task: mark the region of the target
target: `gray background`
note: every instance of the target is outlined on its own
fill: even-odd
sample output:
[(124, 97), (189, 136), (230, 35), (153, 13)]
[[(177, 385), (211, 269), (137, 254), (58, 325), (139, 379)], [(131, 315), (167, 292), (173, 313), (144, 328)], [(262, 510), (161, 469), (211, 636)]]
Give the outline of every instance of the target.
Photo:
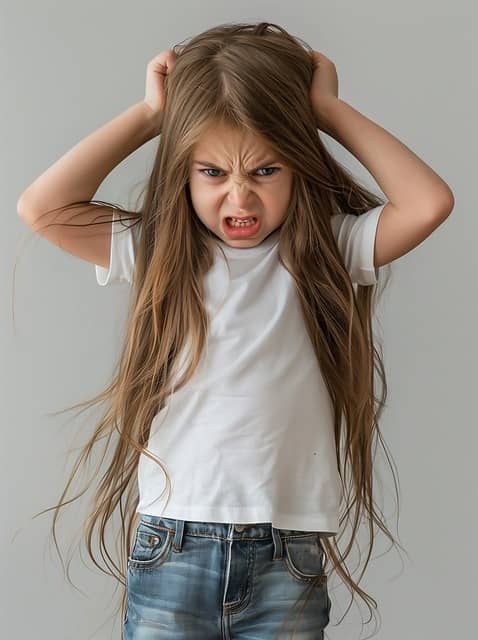
[[(15, 212), (19, 194), (42, 172), (82, 138), (143, 97), (147, 62), (157, 53), (213, 25), (231, 21), (268, 20), (282, 25), (336, 62), (340, 97), (402, 140), (448, 183), (456, 196), (453, 214), (425, 242), (392, 264), (392, 280), (379, 308), (378, 338), (383, 340), (389, 395), (381, 427), (398, 469), (400, 484), (400, 515), (398, 531), (391, 473), (381, 458), (377, 498), (393, 534), (398, 534), (410, 557), (393, 550), (381, 536), (361, 586), (379, 602), (381, 627), (376, 637), (388, 640), (470, 638), (475, 627), (476, 587), (476, 360), (476, 289), (478, 217), (476, 207), (476, 84), (476, 9), (466, 2), (421, 1), (239, 2), (128, 2), (2, 1), (0, 5), (1, 133), (1, 187), (4, 225), (1, 237), (1, 396), (2, 416), (0, 452), (1, 539), (0, 630), (5, 639), (71, 640), (119, 638), (119, 624), (112, 621), (114, 582), (75, 553), (70, 575), (77, 591), (65, 580), (48, 536), (52, 513), (31, 517), (56, 503), (74, 459), (66, 450), (84, 443), (98, 415), (49, 414), (93, 396), (109, 381), (119, 345), (128, 290), (123, 286), (101, 288), (96, 284), (94, 266), (31, 234)], [(110, 174), (95, 196), (128, 206), (144, 186), (158, 138), (133, 154)], [(339, 626), (335, 627), (349, 603), (348, 592), (334, 581), (329, 584), (333, 605), (327, 636), (336, 639), (358, 638), (368, 611), (359, 599)], [(59, 526), (60, 547), (65, 555), (73, 538), (77, 543), (85, 500), (65, 509)], [(373, 177), (342, 147), (326, 136), (326, 144), (365, 184), (379, 191)], [(374, 629), (370, 624), (361, 635), (367, 638)]]

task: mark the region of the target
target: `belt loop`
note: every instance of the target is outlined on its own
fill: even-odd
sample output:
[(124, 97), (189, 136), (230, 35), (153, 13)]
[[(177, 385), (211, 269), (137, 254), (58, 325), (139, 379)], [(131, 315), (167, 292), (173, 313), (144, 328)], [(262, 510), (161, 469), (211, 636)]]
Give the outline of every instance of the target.
[(271, 525), (272, 530), (272, 534), (274, 545), (274, 549), (273, 560), (277, 559), (281, 559), (283, 556), (283, 548), (282, 541), (280, 535), (280, 530), (272, 526)]
[(184, 528), (184, 520), (176, 519), (175, 532), (174, 538), (173, 540), (172, 547), (175, 552), (181, 552), (182, 548), (182, 543)]

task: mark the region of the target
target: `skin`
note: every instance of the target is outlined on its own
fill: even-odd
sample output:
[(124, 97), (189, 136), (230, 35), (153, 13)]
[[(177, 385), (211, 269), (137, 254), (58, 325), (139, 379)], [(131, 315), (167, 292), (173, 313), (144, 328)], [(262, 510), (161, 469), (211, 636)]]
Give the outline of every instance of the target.
[[(196, 213), (201, 220), (214, 234), (231, 247), (242, 248), (250, 248), (259, 244), (282, 224), (286, 214), (291, 194), (292, 180), (292, 171), (264, 139), (249, 132), (238, 131), (224, 124), (212, 128), (205, 132), (193, 149), (190, 164), (190, 190), (192, 202)], [(224, 218), (235, 215), (244, 216), (249, 215), (257, 217), (261, 223), (257, 233), (249, 238), (237, 239), (230, 239), (222, 228)], [(215, 167), (209, 167), (205, 164), (195, 164), (200, 161), (209, 163)]]

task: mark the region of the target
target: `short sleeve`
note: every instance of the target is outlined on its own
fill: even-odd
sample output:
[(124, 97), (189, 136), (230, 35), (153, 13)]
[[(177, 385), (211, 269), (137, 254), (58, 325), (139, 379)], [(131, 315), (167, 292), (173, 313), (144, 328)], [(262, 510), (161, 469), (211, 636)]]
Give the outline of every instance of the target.
[(374, 285), (378, 280), (378, 268), (374, 268), (374, 255), (376, 232), (381, 212), (387, 203), (385, 203), (357, 216), (353, 214), (341, 213), (333, 215), (331, 219), (332, 229), (339, 250), (352, 282), (361, 285)]
[(134, 220), (128, 220), (120, 221), (120, 217), (116, 210), (113, 212), (109, 269), (99, 265), (95, 265), (97, 283), (101, 286), (120, 283), (131, 283), (133, 274), (136, 250), (138, 245), (141, 223)]

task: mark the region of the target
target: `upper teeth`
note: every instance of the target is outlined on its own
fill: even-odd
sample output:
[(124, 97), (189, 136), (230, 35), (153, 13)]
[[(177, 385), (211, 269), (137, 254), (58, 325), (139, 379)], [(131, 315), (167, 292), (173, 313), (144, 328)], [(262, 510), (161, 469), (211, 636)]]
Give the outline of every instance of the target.
[(255, 219), (253, 218), (255, 217), (241, 218), (237, 218), (231, 217), (232, 220), (236, 221), (243, 222), (251, 220)]

